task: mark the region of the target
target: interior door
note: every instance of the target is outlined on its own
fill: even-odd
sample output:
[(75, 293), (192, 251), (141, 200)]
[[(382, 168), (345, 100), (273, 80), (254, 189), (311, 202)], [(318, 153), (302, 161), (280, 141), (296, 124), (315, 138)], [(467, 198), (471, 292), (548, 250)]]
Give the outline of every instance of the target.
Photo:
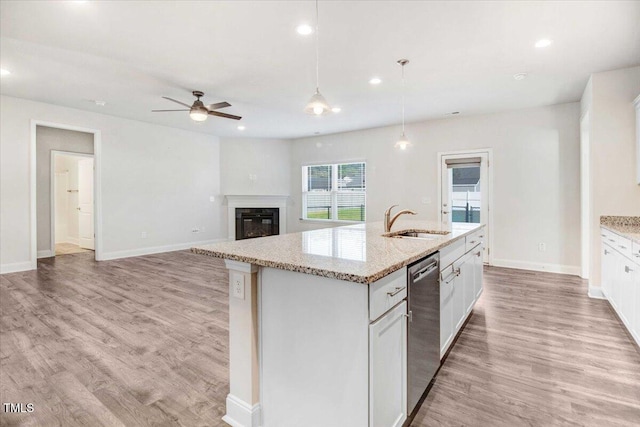
[(94, 250), (95, 246), (94, 239), (94, 208), (94, 196), (93, 192), (94, 186), (93, 182), (94, 172), (94, 158), (81, 159), (78, 163), (78, 204), (79, 216), (78, 220), (79, 226), (79, 247)]
[(483, 262), (488, 264), (490, 247), (489, 206), (490, 201), (489, 186), (489, 152), (471, 152), (459, 154), (441, 154), (441, 186), (439, 190), (440, 196), (440, 219), (444, 226), (448, 227), (452, 223), (484, 223), (486, 235)]

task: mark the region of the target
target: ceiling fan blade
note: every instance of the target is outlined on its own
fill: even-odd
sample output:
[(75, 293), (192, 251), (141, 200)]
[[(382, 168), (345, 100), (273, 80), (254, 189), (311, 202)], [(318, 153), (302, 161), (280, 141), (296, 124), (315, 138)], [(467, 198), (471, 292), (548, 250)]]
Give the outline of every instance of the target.
[(180, 109), (178, 110), (150, 110), (153, 112), (166, 112), (183, 111), (191, 111), (188, 109)]
[(209, 110), (214, 110), (229, 107), (232, 105), (227, 102), (220, 102), (218, 103), (206, 105), (206, 108)]
[(239, 120), (243, 117), (227, 114), (214, 111), (209, 111), (208, 114), (211, 115), (220, 117), (227, 118), (235, 120)]
[(191, 105), (186, 104), (180, 101), (167, 97), (163, 96), (162, 98), (166, 99), (179, 104), (184, 106), (188, 108), (191, 108)]

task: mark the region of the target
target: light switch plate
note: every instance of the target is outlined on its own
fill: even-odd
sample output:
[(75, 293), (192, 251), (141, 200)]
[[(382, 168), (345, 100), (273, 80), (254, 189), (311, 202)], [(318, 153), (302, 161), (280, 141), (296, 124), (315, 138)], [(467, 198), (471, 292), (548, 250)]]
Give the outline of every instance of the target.
[(231, 276), (231, 288), (232, 296), (236, 298), (244, 300), (245, 291), (245, 278), (243, 274), (239, 273), (233, 273)]

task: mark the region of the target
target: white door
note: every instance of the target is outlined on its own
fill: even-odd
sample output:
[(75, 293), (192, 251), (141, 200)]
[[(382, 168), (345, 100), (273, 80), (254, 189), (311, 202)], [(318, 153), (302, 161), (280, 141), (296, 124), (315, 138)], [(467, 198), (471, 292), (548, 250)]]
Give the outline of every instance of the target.
[(407, 320), (405, 316), (407, 312), (407, 303), (403, 302), (380, 319), (369, 326), (370, 342), (370, 427), (398, 427), (402, 426), (407, 416)]
[(441, 154), (440, 159), (441, 165), (440, 212), (440, 220), (446, 227), (453, 223), (482, 223), (486, 225), (485, 249), (483, 259), (485, 263), (489, 262), (490, 241), (489, 214), (490, 204), (489, 183), (489, 152), (471, 152), (460, 154)]
[(93, 192), (94, 186), (93, 182), (94, 172), (94, 158), (87, 158), (79, 161), (78, 166), (78, 184), (79, 236), (79, 246), (82, 248), (91, 249), (95, 249), (94, 238), (94, 221), (93, 217), (94, 197)]

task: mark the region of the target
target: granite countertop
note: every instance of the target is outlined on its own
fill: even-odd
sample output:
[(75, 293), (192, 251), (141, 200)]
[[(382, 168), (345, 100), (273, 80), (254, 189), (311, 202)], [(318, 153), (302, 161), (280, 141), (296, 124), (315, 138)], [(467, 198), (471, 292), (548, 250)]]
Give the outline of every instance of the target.
[(310, 231), (199, 246), (190, 249), (195, 253), (268, 267), (281, 269), (366, 284), (371, 283), (407, 265), (428, 255), (484, 226), (480, 224), (471, 224), (457, 223), (447, 228), (438, 222), (413, 220), (397, 220), (393, 227), (393, 236), (400, 231), (426, 231), (438, 233), (450, 232), (432, 240), (404, 239), (384, 236), (383, 222), (378, 222), (314, 230)]
[(640, 217), (605, 216), (602, 216), (600, 226), (623, 237), (627, 238), (640, 245)]

